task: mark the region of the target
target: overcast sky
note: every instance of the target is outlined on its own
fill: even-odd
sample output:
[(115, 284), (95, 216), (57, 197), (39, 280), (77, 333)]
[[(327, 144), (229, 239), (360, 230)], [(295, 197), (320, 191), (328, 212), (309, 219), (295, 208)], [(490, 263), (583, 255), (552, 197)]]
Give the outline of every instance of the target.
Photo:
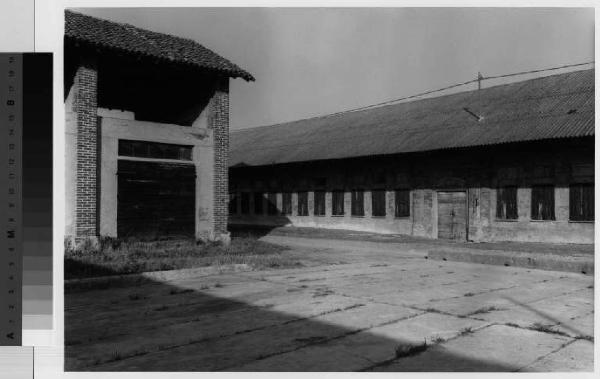
[(326, 114), (401, 97), (474, 79), (479, 71), (488, 76), (590, 61), (594, 59), (594, 9), (476, 8), (221, 8), (97, 8), (78, 10), (84, 13), (149, 29), (193, 39), (235, 63), (255, 76), (256, 82), (246, 82), (242, 79), (232, 80), (230, 90), (231, 130), (277, 123)]

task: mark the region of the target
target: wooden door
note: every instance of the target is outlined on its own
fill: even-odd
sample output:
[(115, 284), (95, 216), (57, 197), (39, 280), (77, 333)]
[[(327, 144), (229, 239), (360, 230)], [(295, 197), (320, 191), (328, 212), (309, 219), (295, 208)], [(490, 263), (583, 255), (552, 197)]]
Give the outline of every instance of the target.
[(438, 238), (443, 239), (460, 240), (464, 241), (467, 237), (467, 201), (466, 192), (462, 191), (454, 191), (450, 192), (438, 192)]

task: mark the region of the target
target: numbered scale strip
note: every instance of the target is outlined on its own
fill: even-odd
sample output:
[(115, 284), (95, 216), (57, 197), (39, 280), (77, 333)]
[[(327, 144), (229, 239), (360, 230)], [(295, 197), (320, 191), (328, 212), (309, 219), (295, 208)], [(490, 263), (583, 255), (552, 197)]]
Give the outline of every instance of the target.
[(23, 59), (22, 54), (0, 53), (0, 119), (2, 138), (0, 138), (0, 174), (2, 178), (2, 186), (0, 194), (2, 224), (0, 252), (0, 280), (2, 284), (0, 288), (0, 346), (6, 346), (22, 345), (22, 278), (23, 274), (22, 263), (23, 258), (22, 243), (22, 193), (21, 189), (22, 167), (22, 138), (23, 122), (22, 87)]

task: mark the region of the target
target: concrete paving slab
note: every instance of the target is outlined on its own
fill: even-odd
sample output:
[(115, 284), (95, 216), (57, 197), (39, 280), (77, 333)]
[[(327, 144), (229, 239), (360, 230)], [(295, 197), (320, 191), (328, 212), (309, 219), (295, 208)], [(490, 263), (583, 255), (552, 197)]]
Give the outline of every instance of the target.
[(433, 347), (420, 354), (410, 357), (400, 358), (388, 365), (374, 368), (374, 371), (444, 371), (455, 372), (478, 371), (496, 372), (517, 371), (531, 364), (540, 358), (560, 349), (562, 345), (569, 343), (570, 339), (552, 334), (538, 332), (505, 326), (494, 325)]
[(477, 329), (489, 324), (482, 321), (430, 313), (424, 313), (393, 323), (380, 326), (327, 343), (329, 345), (351, 350), (356, 355), (372, 362), (383, 362), (394, 358), (396, 349), (400, 345), (410, 344), (417, 345), (424, 343), (432, 344), (437, 343), (442, 339), (447, 339), (455, 337), (467, 328)]
[(546, 356), (521, 369), (520, 371), (527, 372), (539, 372), (550, 371), (561, 372), (578, 371), (576, 372), (587, 371), (589, 372), (594, 370), (593, 358), (594, 352), (594, 346), (592, 342), (584, 340), (577, 340), (561, 349)]

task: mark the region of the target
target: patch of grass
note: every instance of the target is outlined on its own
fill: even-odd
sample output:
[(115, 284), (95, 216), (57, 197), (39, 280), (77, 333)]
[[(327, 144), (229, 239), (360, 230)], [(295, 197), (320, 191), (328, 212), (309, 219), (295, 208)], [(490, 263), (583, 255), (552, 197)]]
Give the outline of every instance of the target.
[(401, 344), (396, 346), (395, 350), (395, 354), (396, 358), (400, 358), (412, 356), (420, 353), (424, 351), (429, 347), (426, 341), (424, 341), (423, 344), (413, 345), (415, 344)]
[(284, 254), (290, 248), (261, 241), (253, 237), (234, 237), (228, 247), (217, 243), (197, 243), (194, 239), (182, 240), (167, 240), (151, 241), (127, 239), (101, 238), (97, 246), (88, 243), (75, 247), (66, 241), (65, 246), (65, 280), (112, 275), (119, 275), (145, 272), (170, 270), (186, 268), (227, 265), (232, 264), (246, 264), (256, 269), (297, 267), (302, 266), (301, 261)]

